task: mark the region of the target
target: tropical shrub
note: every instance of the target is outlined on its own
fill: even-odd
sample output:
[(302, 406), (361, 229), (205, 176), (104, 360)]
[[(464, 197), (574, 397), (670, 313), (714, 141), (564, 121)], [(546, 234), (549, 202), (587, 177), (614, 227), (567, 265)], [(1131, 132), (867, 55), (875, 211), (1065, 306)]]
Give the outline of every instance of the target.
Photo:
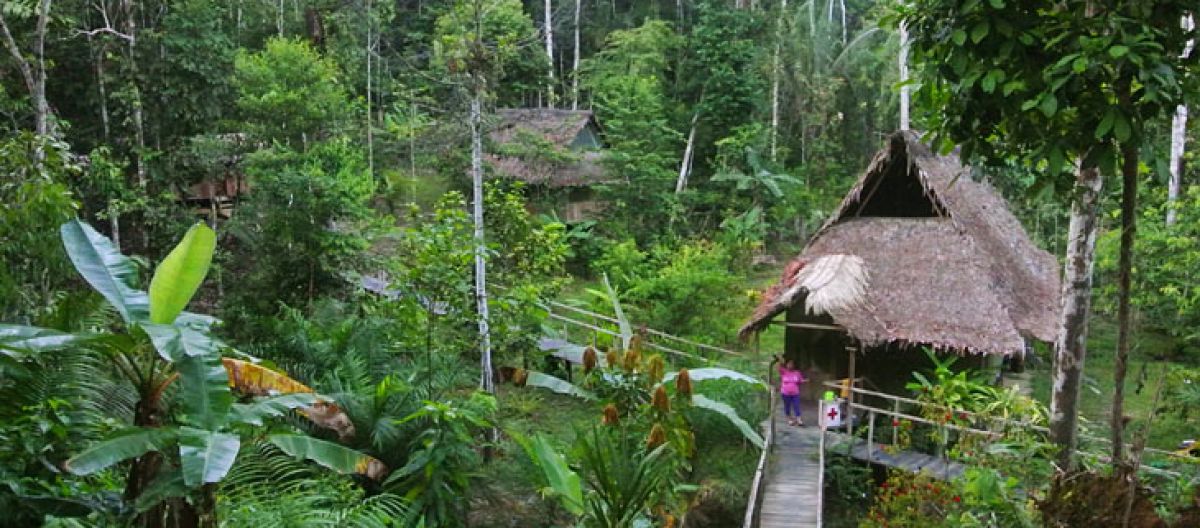
[[(1135, 258), (1139, 265), (1133, 279), (1132, 300), (1140, 321), (1147, 327), (1162, 331), (1179, 340), (1182, 349), (1200, 350), (1200, 296), (1200, 291), (1194, 286), (1200, 282), (1200, 186), (1190, 186), (1173, 205), (1176, 211), (1176, 223), (1168, 226), (1165, 221), (1168, 206), (1160, 189), (1147, 189), (1152, 197), (1148, 202), (1155, 204), (1142, 210), (1138, 222), (1138, 240)], [(1115, 276), (1120, 234), (1118, 228), (1104, 232), (1097, 242), (1097, 272), (1106, 276)], [(1098, 308), (1115, 313), (1116, 299), (1115, 280), (1097, 279)], [(1200, 353), (1186, 357), (1190, 362), (1200, 360)]]
[[(18, 320), (29, 321), (52, 303), (52, 294), (63, 287), (69, 278), (70, 264), (60, 246), (45, 243), (45, 234), (74, 216), (78, 203), (67, 185), (68, 177), (79, 169), (72, 160), (65, 144), (46, 138), (38, 138), (29, 132), (0, 140), (0, 201), (6, 205), (0, 209), (0, 279), (0, 320)], [(43, 158), (37, 161), (39, 151)]]
[(279, 303), (295, 306), (311, 303), (318, 298), (348, 292), (346, 273), (361, 268), (369, 234), (379, 220), (367, 204), (375, 188), (361, 150), (344, 139), (317, 143), (304, 153), (283, 148), (265, 150), (252, 154), (246, 162), (246, 170), (254, 191), (238, 210), (230, 230), (243, 249), (225, 266), (239, 279), (226, 311), (233, 324), (236, 318), (277, 313)]
[(541, 470), (547, 485), (542, 492), (557, 499), (564, 509), (578, 518), (579, 526), (593, 528), (622, 528), (630, 526), (650, 526), (653, 518), (665, 526), (674, 526), (675, 515), (667, 507), (671, 504), (673, 473), (667, 444), (654, 445), (641, 443), (617, 427), (594, 428), (580, 436), (572, 453), (576, 461), (572, 465), (542, 437), (522, 441), (531, 461)]
[[(281, 394), (244, 403), (236, 402), (231, 386), (244, 388), (245, 371), (259, 368), (220, 356), (226, 347), (210, 334), (214, 319), (184, 311), (207, 274), (216, 242), (215, 233), (198, 223), (157, 267), (148, 291), (137, 290), (134, 262), (123, 255), (107, 239), (77, 219), (60, 227), (67, 253), (84, 279), (107, 300), (124, 321), (124, 332), (70, 333), (30, 326), (0, 325), (0, 349), (16, 359), (61, 350), (93, 350), (105, 354), (138, 392), (130, 427), (124, 427), (63, 463), (65, 470), (77, 475), (90, 475), (132, 458), (123, 496), (142, 521), (165, 517), (208, 526), (216, 524), (214, 485), (225, 477), (235, 461), (246, 425), (257, 426), (292, 409), (301, 409), (312, 418), (325, 411), (338, 412), (310, 390), (289, 380)], [(378, 479), (386, 469), (378, 461), (338, 445), (300, 435), (274, 434), (268, 439), (290, 454), (314, 460), (340, 472), (361, 473)], [(172, 414), (163, 395), (178, 389), (178, 415)], [(267, 373), (258, 371), (255, 379), (262, 382)]]

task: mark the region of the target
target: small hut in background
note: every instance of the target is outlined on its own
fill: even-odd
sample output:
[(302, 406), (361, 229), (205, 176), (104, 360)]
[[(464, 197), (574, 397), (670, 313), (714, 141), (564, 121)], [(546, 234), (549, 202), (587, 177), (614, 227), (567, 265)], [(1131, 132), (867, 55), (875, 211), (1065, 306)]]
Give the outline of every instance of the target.
[(192, 166), (197, 168), (204, 174), (199, 180), (176, 193), (178, 200), (193, 209), (195, 215), (207, 218), (210, 224), (229, 219), (232, 215), (236, 204), (250, 193), (250, 185), (241, 165), (248, 149), (262, 146), (253, 143), (246, 134), (240, 133), (195, 136), (191, 139), (185, 149), (184, 159), (190, 159)]
[(485, 157), (495, 176), (517, 179), (537, 188), (550, 201), (555, 212), (563, 221), (576, 221), (593, 217), (604, 205), (596, 200), (593, 184), (609, 183), (601, 164), (602, 130), (591, 111), (531, 108), (527, 109), (497, 109), (498, 122), (488, 136), (495, 149)]
[(848, 377), (863, 378), (867, 388), (899, 394), (913, 372), (930, 366), (922, 347), (938, 352), (967, 356), (965, 363), (981, 367), (990, 358), (1023, 355), (1028, 340), (1053, 341), (1059, 314), (1059, 279), (1055, 257), (1035, 246), (997, 192), (987, 183), (974, 181), (956, 156), (937, 156), (910, 131), (892, 134), (886, 147), (879, 152), (827, 222), (785, 268), (780, 281), (765, 292), (764, 299), (740, 331), (743, 339), (763, 330), (779, 313), (786, 313), (785, 354), (814, 381), (806, 386), (810, 398), (825, 389), (820, 382)]

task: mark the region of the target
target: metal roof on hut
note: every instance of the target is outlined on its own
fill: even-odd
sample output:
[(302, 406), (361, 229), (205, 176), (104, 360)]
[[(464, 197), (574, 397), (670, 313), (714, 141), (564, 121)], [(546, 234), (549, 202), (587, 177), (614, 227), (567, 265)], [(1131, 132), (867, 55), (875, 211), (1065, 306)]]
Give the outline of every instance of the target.
[(489, 138), (500, 152), (487, 154), (486, 159), (498, 175), (515, 178), (530, 184), (554, 187), (576, 187), (606, 182), (605, 173), (600, 163), (601, 154), (595, 150), (602, 147), (600, 127), (591, 111), (536, 108), (522, 109), (498, 109), (496, 113), (499, 121), (489, 134)]
[(935, 155), (912, 131), (892, 134), (885, 149), (878, 153), (827, 223), (819, 230), (798, 257), (788, 264), (779, 283), (772, 286), (740, 333), (744, 336), (764, 328), (774, 316), (801, 302), (807, 314), (828, 316), (852, 337), (866, 345), (922, 345), (963, 353), (996, 354), (1021, 353), (1026, 338), (1053, 341), (1059, 312), (1059, 279), (1055, 257), (1035, 246), (997, 192), (987, 183), (974, 181), (956, 156)]

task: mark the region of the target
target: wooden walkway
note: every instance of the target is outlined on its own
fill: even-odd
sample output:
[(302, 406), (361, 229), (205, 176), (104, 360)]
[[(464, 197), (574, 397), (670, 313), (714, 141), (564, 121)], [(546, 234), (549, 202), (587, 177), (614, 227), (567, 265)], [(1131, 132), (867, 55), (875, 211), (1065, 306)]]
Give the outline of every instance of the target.
[(782, 417), (782, 409), (775, 414), (775, 445), (763, 498), (758, 527), (765, 528), (817, 527), (820, 504), (820, 491), (821, 469), (819, 461), (820, 430), (816, 425), (816, 409), (805, 407), (806, 426), (796, 427), (788, 425)]
[(936, 478), (944, 480), (952, 480), (962, 475), (966, 467), (962, 464), (919, 452), (905, 451), (890, 453), (882, 449), (883, 445), (876, 445), (869, 453), (867, 443), (862, 438), (855, 438), (853, 446), (849, 444), (849, 436), (840, 432), (829, 432), (826, 441), (826, 456), (845, 456), (848, 450), (851, 457), (862, 461), (894, 468), (903, 469), (913, 473), (925, 472)]

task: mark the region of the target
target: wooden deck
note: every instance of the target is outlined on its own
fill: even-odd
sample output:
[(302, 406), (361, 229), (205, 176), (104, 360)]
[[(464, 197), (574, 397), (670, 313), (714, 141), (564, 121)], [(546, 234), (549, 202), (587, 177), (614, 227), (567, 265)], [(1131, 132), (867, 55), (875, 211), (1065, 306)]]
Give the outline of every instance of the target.
[(787, 425), (780, 409), (774, 418), (776, 431), (774, 451), (771, 458), (771, 464), (764, 492), (758, 526), (764, 528), (818, 527), (820, 502), (820, 478), (821, 469), (819, 461), (820, 430), (816, 425), (815, 408), (804, 407), (806, 426), (796, 427)]
[(867, 443), (862, 438), (855, 438), (853, 446), (850, 446), (850, 438), (843, 432), (827, 432), (826, 456), (845, 456), (849, 448), (849, 455), (858, 460), (905, 470), (915, 473), (925, 472), (938, 479), (951, 480), (962, 475), (965, 470), (965, 465), (952, 461), (948, 462), (932, 455), (911, 451), (900, 451), (892, 454), (884, 450), (881, 445), (877, 445), (868, 453)]

